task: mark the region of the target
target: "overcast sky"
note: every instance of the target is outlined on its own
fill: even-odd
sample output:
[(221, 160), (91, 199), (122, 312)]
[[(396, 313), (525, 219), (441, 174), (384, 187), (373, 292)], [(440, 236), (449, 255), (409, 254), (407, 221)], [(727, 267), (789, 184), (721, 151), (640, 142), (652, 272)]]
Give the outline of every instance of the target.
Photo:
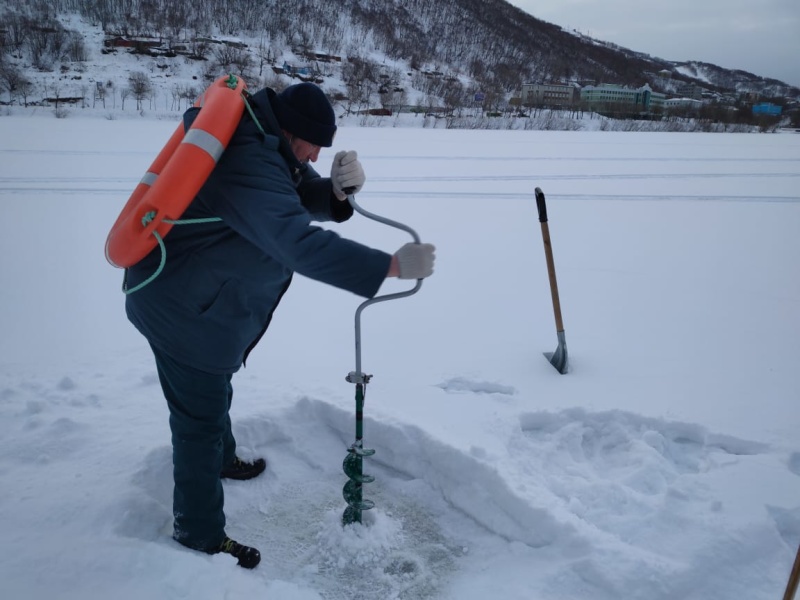
[(508, 0), (513, 4), (538, 18), (568, 29), (575, 29), (596, 39), (615, 43), (628, 48), (672, 61), (694, 60), (712, 63), (726, 68), (746, 70), (760, 76), (769, 77), (800, 87), (800, 0), (667, 0), (660, 2), (643, 2), (639, 0)]

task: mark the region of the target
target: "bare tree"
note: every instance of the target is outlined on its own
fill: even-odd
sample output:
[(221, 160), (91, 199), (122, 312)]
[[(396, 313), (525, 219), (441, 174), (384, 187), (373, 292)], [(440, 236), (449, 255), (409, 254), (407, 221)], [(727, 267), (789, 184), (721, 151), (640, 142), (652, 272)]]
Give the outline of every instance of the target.
[(50, 70), (52, 67), (52, 61), (49, 56), (48, 51), (48, 34), (41, 28), (33, 28), (29, 31), (28, 40), (28, 46), (30, 50), (33, 66), (40, 70)]
[(166, 27), (168, 28), (173, 38), (181, 39), (181, 33), (187, 25), (190, 8), (189, 3), (177, 2), (170, 2), (164, 7), (166, 11), (165, 18)]
[(93, 108), (95, 107), (97, 100), (101, 101), (103, 108), (105, 108), (106, 88), (103, 83), (98, 81), (95, 85), (93, 92)]
[(129, 84), (128, 88), (136, 101), (136, 109), (141, 110), (143, 100), (149, 96), (152, 90), (152, 85), (148, 76), (142, 72), (134, 72), (129, 75)]
[(19, 82), (18, 86), (18, 90), (19, 94), (23, 99), (23, 105), (27, 107), (28, 105), (28, 99), (29, 95), (33, 92), (34, 88), (33, 83), (26, 79), (24, 79)]
[(196, 88), (192, 86), (185, 86), (181, 85), (177, 86), (176, 93), (179, 99), (178, 105), (178, 109), (182, 108), (181, 107), (180, 100), (185, 101), (186, 108), (189, 108), (195, 101), (199, 94)]
[(211, 50), (210, 45), (208, 42), (196, 37), (190, 45), (191, 52), (190, 57), (197, 60), (207, 60), (209, 54)]
[(271, 64), (274, 60), (271, 46), (268, 37), (266, 40), (263, 36), (259, 42), (256, 52), (259, 61), (258, 76), (262, 77), (265, 64)]
[(235, 56), (233, 64), (236, 68), (236, 72), (245, 78), (249, 77), (254, 62), (252, 57), (247, 51), (240, 51)]
[(20, 90), (20, 88), (27, 80), (22, 73), (23, 72), (12, 63), (0, 60), (0, 88), (8, 92), (11, 103)]
[(29, 33), (29, 25), (26, 19), (23, 19), (20, 15), (8, 15), (8, 20), (6, 24), (8, 42), (14, 50), (14, 53), (17, 58), (22, 58), (22, 47), (26, 44)]
[(60, 83), (57, 81), (51, 84), (51, 95), (50, 99), (54, 100), (55, 107), (55, 111), (58, 112), (60, 101), (61, 94), (61, 90)]
[(214, 49), (214, 56), (220, 71), (234, 71), (246, 78), (253, 65), (253, 59), (250, 54), (246, 49), (226, 44), (224, 44)]
[(446, 86), (442, 97), (444, 107), (447, 113), (451, 115), (460, 116), (460, 113), (464, 106), (464, 89), (462, 84), (457, 81), (453, 81)]
[(124, 112), (125, 108), (125, 101), (130, 94), (131, 92), (129, 87), (125, 87), (120, 90), (121, 106), (121, 107)]
[(349, 101), (347, 110), (349, 111), (354, 102), (357, 106), (357, 110), (362, 106), (368, 106), (373, 93), (377, 92), (379, 88), (377, 82), (379, 69), (374, 63), (367, 59), (362, 58), (358, 56), (351, 56), (350, 60), (342, 69), (342, 77), (344, 80), (347, 91)]
[(88, 53), (82, 38), (77, 32), (72, 32), (67, 43), (67, 55), (72, 62), (84, 62), (88, 60)]

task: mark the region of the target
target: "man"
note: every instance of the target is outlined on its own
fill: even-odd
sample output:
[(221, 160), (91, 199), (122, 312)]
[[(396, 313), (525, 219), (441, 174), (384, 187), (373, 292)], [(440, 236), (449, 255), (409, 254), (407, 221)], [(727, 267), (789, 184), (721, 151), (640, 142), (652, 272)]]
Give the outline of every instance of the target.
[[(187, 547), (212, 554), (222, 552), (235, 556), (242, 567), (253, 568), (260, 562), (259, 550), (235, 542), (226, 536), (221, 478), (251, 479), (266, 469), (264, 458), (247, 463), (236, 456), (229, 414), (232, 397), (231, 379), (264, 333), (295, 272), (367, 298), (374, 296), (386, 277), (413, 279), (428, 277), (433, 271), (434, 247), (429, 244), (407, 244), (393, 255), (372, 249), (311, 224), (311, 220), (343, 222), (354, 214), (344, 191), (358, 192), (366, 181), (363, 168), (354, 151), (336, 153), (329, 178), (320, 176), (308, 163), (317, 161), (321, 147), (331, 147), (336, 130), (334, 110), (319, 87), (305, 82), (276, 93), (268, 87), (246, 98), (251, 110), (245, 112), (223, 156), (181, 219), (201, 219), (197, 224), (176, 225), (164, 239), (167, 260), (159, 277), (126, 298), (127, 317), (147, 339), (154, 354), (160, 382), (169, 407), (173, 449), (174, 497), (174, 539)], [(129, 290), (148, 278), (158, 267), (162, 254), (157, 248), (127, 272)], [(191, 108), (183, 118), (187, 129), (201, 109)]]

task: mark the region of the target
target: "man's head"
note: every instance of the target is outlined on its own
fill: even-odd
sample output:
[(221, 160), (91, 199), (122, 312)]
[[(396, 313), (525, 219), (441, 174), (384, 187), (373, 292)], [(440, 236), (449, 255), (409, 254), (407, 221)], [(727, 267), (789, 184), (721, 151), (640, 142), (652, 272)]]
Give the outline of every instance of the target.
[(294, 137), (302, 139), (312, 145), (320, 147), (331, 147), (337, 129), (335, 115), (332, 107), (324, 93), (319, 87), (311, 83), (300, 83), (288, 87), (274, 97), (272, 107), (280, 127)]

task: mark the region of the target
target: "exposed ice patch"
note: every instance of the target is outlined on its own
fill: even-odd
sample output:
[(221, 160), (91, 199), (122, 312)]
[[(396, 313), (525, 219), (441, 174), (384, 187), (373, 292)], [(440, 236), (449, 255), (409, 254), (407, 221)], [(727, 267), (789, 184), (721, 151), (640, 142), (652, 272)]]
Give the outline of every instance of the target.
[(513, 387), (493, 382), (472, 380), (464, 377), (454, 377), (436, 385), (447, 392), (467, 392), (491, 394), (514, 395), (517, 390)]

